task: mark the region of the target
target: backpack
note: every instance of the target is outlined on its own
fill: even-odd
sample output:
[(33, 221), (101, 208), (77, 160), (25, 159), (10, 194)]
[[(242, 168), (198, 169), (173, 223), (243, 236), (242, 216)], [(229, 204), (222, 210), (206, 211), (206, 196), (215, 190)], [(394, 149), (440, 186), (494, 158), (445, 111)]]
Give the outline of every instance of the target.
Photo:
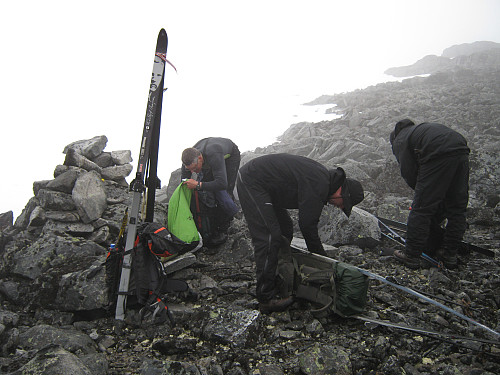
[[(186, 252), (186, 247), (179, 251), (179, 245), (166, 228), (156, 223), (142, 223), (137, 225), (137, 234), (134, 246), (130, 251), (131, 255), (131, 268), (127, 298), (127, 306), (141, 306), (140, 317), (141, 321), (147, 313), (154, 311), (153, 318), (159, 312), (163, 322), (168, 315), (173, 324), (173, 319), (164, 301), (164, 295), (171, 292), (187, 292), (189, 288), (186, 282), (168, 278), (160, 258)], [(123, 260), (125, 253), (125, 244), (123, 240), (114, 246), (111, 245), (105, 261), (105, 281), (108, 294), (109, 308), (111, 309), (116, 303), (120, 282)]]
[(216, 215), (217, 217), (217, 203), (214, 192), (194, 190), (191, 201), (191, 211), (197, 228), (202, 237), (204, 242), (208, 243), (217, 230)]
[(192, 190), (188, 189), (187, 186), (181, 183), (178, 186), (173, 193), (168, 203), (168, 229), (172, 235), (184, 242), (189, 243), (200, 242), (200, 236), (191, 211), (191, 206)]
[(155, 255), (161, 258), (169, 258), (177, 255), (181, 255), (196, 248), (199, 244), (199, 240), (188, 243), (181, 240), (171, 233), (165, 226), (154, 222), (152, 223), (142, 223), (137, 226), (138, 235), (143, 244)]
[(298, 298), (307, 300), (317, 307), (311, 311), (317, 313), (328, 313), (332, 312), (343, 317), (355, 315), (362, 313), (366, 305), (368, 286), (368, 277), (363, 274), (354, 266), (323, 256), (306, 251), (293, 246), (281, 247), (279, 255), (277, 282), (278, 288), (282, 297), (293, 295)]

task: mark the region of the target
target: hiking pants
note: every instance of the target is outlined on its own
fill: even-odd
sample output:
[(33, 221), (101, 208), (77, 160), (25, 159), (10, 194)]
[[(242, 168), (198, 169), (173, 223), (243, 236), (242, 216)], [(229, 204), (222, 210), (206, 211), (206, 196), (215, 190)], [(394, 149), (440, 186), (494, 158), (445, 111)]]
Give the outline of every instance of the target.
[(227, 190), (232, 199), (234, 200), (234, 191), (238, 172), (241, 158), (239, 150), (237, 146), (235, 145), (232, 152), (230, 157), (225, 160), (226, 171), (227, 181)]
[(430, 233), (431, 224), (448, 218), (443, 240), (443, 249), (451, 255), (455, 255), (461, 242), (466, 229), (466, 210), (468, 202), (468, 187), (469, 175), (468, 154), (443, 157), (419, 165), (419, 169), (412, 208), (408, 217), (407, 226), (406, 252), (410, 255), (419, 256), (421, 252), (425, 252)]
[(257, 280), (256, 291), (256, 295), (259, 302), (264, 302), (268, 301), (276, 296), (276, 285), (275, 281), (278, 262), (278, 253), (283, 241), (282, 235), (291, 241), (293, 234), (293, 223), (286, 209), (275, 207), (272, 202), (269, 193), (257, 183), (251, 181), (249, 177), (240, 171), (237, 182), (237, 191), (240, 202), (249, 230), (254, 248), (254, 256), (256, 264), (256, 276)]
[[(231, 153), (231, 156), (225, 159), (225, 164), (227, 180), (227, 192), (230, 198), (234, 201), (234, 191), (239, 167), (241, 158), (239, 150), (235, 144)], [(219, 206), (216, 211), (216, 225), (217, 231), (223, 233), (227, 233), (234, 215), (228, 215), (223, 208)]]

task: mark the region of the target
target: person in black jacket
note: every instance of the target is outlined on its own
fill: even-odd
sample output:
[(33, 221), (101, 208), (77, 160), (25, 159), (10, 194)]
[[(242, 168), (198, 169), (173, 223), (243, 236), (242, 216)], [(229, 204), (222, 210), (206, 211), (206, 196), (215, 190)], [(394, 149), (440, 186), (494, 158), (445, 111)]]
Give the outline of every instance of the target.
[(344, 170), (339, 168), (329, 170), (314, 160), (301, 156), (286, 154), (270, 154), (253, 159), (240, 168), (237, 183), (238, 196), (252, 239), (256, 264), (257, 287), (256, 292), (261, 312), (282, 311), (293, 302), (292, 297), (279, 299), (276, 293), (275, 275), (276, 275), (279, 248), (284, 245), (283, 241), (291, 242), (293, 235), (293, 223), (286, 209), (298, 209), (299, 226), (309, 251), (323, 255), (326, 253), (320, 240), (317, 227), (323, 206), (329, 203), (341, 208), (348, 217), (351, 213), (352, 207), (363, 200), (364, 196), (361, 184), (357, 181), (346, 178)]
[(390, 136), (390, 140), (393, 152), (400, 166), (402, 176), (409, 186), (415, 191), (412, 205), (407, 222), (407, 234), (405, 251), (394, 251), (394, 256), (411, 268), (415, 269), (420, 267), (420, 256), (422, 252), (432, 252), (436, 249), (429, 249), (434, 233), (439, 233), (440, 223), (447, 219), (446, 229), (442, 238), (442, 245), (435, 255), (448, 268), (457, 268), (457, 251), (461, 243), (466, 227), (466, 209), (468, 202), (468, 189), (469, 171), (468, 156), (470, 151), (464, 137), (457, 132), (441, 124), (435, 123), (424, 123), (416, 125), (410, 119), (405, 119), (398, 122)]
[[(200, 191), (213, 193), (213, 197), (217, 203), (216, 212), (215, 230), (210, 234), (210, 238), (204, 238), (206, 245), (218, 245), (224, 243), (227, 239), (227, 231), (231, 221), (238, 210), (238, 208), (234, 202), (234, 191), (236, 179), (240, 162), (240, 152), (236, 144), (227, 138), (209, 137), (198, 141), (193, 147), (185, 149), (182, 154), (181, 178), (186, 186), (190, 189), (195, 189)], [(191, 178), (193, 173), (196, 173), (196, 179)]]

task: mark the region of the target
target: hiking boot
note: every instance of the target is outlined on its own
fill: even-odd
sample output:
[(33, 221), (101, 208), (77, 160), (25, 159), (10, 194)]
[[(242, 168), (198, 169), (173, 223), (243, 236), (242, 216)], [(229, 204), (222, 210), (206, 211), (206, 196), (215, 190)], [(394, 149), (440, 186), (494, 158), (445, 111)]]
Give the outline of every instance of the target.
[(285, 298), (279, 299), (272, 299), (266, 302), (263, 302), (259, 303), (259, 308), (260, 312), (264, 314), (268, 314), (272, 312), (280, 312), (285, 310), (294, 302), (293, 297), (294, 296), (290, 296)]
[(458, 268), (458, 259), (456, 253), (452, 253), (448, 252), (447, 253), (446, 250), (437, 255), (438, 259), (442, 262), (444, 267), (448, 269), (454, 269)]
[(421, 264), (419, 256), (412, 256), (408, 255), (405, 251), (401, 250), (395, 250), (393, 254), (395, 258), (405, 264), (408, 268), (413, 269), (419, 269)]
[(227, 241), (228, 237), (226, 233), (220, 232), (218, 232), (216, 233), (210, 237), (206, 244), (207, 247), (211, 247), (218, 246), (223, 244)]

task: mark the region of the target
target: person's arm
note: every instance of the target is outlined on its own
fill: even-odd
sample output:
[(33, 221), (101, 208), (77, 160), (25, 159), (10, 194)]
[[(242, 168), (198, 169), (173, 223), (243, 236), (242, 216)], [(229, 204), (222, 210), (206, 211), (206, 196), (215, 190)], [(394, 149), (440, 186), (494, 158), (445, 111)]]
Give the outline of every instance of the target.
[(212, 191), (218, 191), (227, 189), (227, 176), (225, 162), (223, 153), (221, 149), (210, 153), (205, 156), (212, 170), (213, 180), (211, 181), (202, 181), (202, 185), (201, 190)]
[(410, 188), (415, 189), (418, 172), (418, 163), (415, 156), (414, 152), (407, 143), (400, 140), (397, 137), (393, 144), (393, 152), (400, 166), (401, 175), (406, 182)]
[(299, 227), (306, 243), (307, 247), (310, 252), (326, 255), (318, 233), (318, 226), (319, 220), (324, 204), (319, 196), (314, 192), (309, 191), (305, 193), (308, 197), (300, 197), (300, 191), (299, 194)]

